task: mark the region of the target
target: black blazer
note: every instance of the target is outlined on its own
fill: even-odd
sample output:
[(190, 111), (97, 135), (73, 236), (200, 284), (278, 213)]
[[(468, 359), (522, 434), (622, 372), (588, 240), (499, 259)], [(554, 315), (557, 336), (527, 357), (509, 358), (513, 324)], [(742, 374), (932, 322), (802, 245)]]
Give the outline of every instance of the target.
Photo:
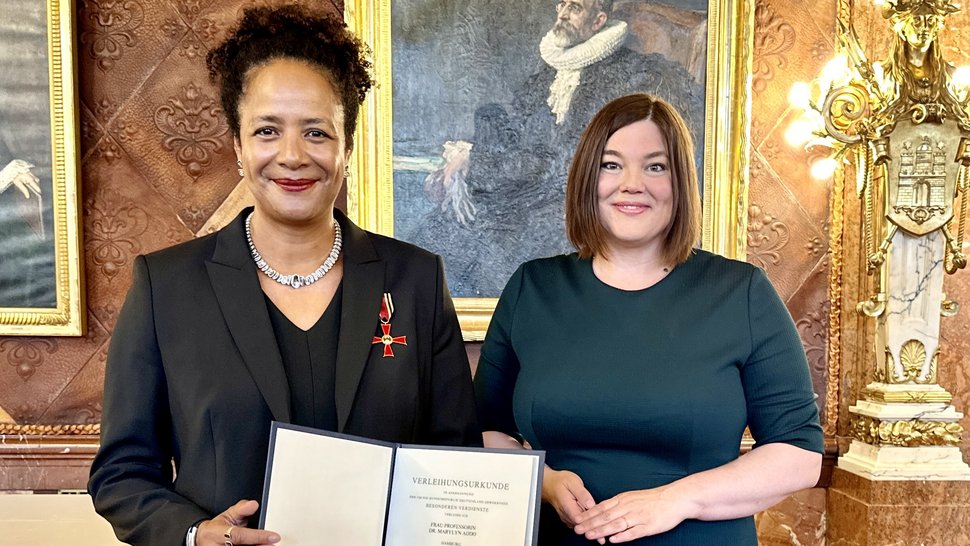
[[(112, 524), (119, 539), (134, 544), (183, 545), (186, 531), (194, 522), (213, 517), (239, 500), (261, 498), (271, 420), (290, 422), (290, 392), (266, 305), (244, 235), (244, 218), (249, 208), (220, 232), (135, 259), (132, 285), (112, 336), (106, 370), (100, 449), (92, 465), (89, 486), (96, 510)], [(445, 284), (441, 258), (411, 245), (361, 230), (336, 210), (344, 234), (343, 297), (337, 355), (335, 397), (339, 431), (394, 442), (453, 445), (480, 445), (471, 376), (454, 308)], [(393, 297), (392, 335), (407, 336), (407, 345), (393, 345), (394, 358), (383, 357), (383, 345), (371, 342), (380, 332), (379, 317), (382, 295), (388, 291)]]

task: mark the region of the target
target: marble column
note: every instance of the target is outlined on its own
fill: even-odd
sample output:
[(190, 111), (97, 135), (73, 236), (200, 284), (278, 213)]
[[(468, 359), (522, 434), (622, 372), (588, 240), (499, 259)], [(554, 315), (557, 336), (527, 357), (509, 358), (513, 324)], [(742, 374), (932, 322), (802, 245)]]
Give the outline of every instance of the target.
[(942, 288), (944, 271), (945, 239), (939, 230), (917, 237), (899, 230), (892, 237), (885, 265), (885, 295), (875, 307), (867, 306), (867, 314), (876, 317), (876, 368), (873, 381), (862, 390), (863, 399), (850, 407), (852, 442), (849, 450), (838, 461), (839, 468), (873, 480), (970, 480), (970, 466), (963, 462), (959, 446), (962, 429), (958, 422), (964, 416), (950, 404), (952, 395), (937, 383), (937, 366), (939, 359), (939, 331), (944, 299)]

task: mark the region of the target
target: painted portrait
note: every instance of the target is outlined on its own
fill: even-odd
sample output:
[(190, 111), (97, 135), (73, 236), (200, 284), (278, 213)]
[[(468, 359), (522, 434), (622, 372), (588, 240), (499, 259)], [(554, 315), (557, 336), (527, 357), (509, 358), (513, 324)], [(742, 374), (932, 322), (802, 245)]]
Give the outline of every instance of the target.
[(708, 0), (532, 0), (516, 3), (513, 10), (505, 0), (395, 0), (391, 5), (393, 108), (393, 235), (444, 256), (449, 287), (456, 298), (496, 298), (517, 266), (526, 260), (573, 251), (564, 234), (563, 210), (566, 174), (580, 134), (593, 115), (610, 100), (633, 92), (649, 92), (669, 100), (682, 112), (695, 138), (698, 167), (703, 169)]
[(50, 102), (48, 86), (48, 44), (46, 3), (34, 0), (4, 0), (4, 15), (0, 16), (0, 74), (4, 75), (0, 80), (0, 307), (52, 308), (56, 306), (55, 268), (55, 252), (53, 232)]
[(0, 15), (0, 108), (0, 335), (82, 335), (85, 328), (81, 266), (77, 134), (76, 82), (74, 61), (73, 2), (69, 0), (5, 0)]

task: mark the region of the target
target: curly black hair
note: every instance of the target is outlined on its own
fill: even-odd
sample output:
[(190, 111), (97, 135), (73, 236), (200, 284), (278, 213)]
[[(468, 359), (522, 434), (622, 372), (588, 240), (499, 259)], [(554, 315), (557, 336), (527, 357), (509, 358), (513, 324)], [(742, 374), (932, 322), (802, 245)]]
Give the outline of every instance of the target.
[(367, 58), (371, 51), (346, 26), (342, 20), (333, 15), (312, 12), (302, 6), (288, 5), (277, 7), (256, 7), (247, 9), (237, 26), (223, 43), (209, 53), (206, 60), (210, 78), (220, 86), (221, 103), (234, 136), (240, 136), (240, 124), (238, 106), (247, 77), (251, 70), (275, 59), (290, 58), (306, 62), (321, 69), (338, 91), (345, 114), (345, 135), (348, 146), (352, 146), (354, 128), (360, 106), (373, 83), (370, 75), (371, 63)]

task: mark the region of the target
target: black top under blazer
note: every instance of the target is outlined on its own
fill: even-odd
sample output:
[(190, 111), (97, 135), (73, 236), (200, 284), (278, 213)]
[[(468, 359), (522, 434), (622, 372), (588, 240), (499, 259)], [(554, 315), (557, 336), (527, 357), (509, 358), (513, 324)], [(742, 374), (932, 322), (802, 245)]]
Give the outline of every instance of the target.
[[(120, 539), (133, 545), (182, 545), (188, 526), (222, 512), (240, 499), (261, 499), (271, 420), (291, 422), (290, 392), (256, 269), (246, 242), (243, 223), (250, 208), (217, 233), (138, 258), (134, 262), (133, 282), (112, 336), (106, 370), (100, 449), (93, 463), (88, 487), (97, 511), (109, 521)], [(440, 257), (406, 243), (364, 231), (335, 210), (343, 232), (343, 293), (335, 384), (338, 431), (392, 442), (450, 445), (481, 445), (470, 371), (456, 315), (446, 284)], [(392, 335), (407, 336), (407, 345), (393, 345), (394, 358), (383, 357), (383, 344), (372, 344), (373, 336), (380, 335), (379, 313), (383, 292), (393, 295)]]

